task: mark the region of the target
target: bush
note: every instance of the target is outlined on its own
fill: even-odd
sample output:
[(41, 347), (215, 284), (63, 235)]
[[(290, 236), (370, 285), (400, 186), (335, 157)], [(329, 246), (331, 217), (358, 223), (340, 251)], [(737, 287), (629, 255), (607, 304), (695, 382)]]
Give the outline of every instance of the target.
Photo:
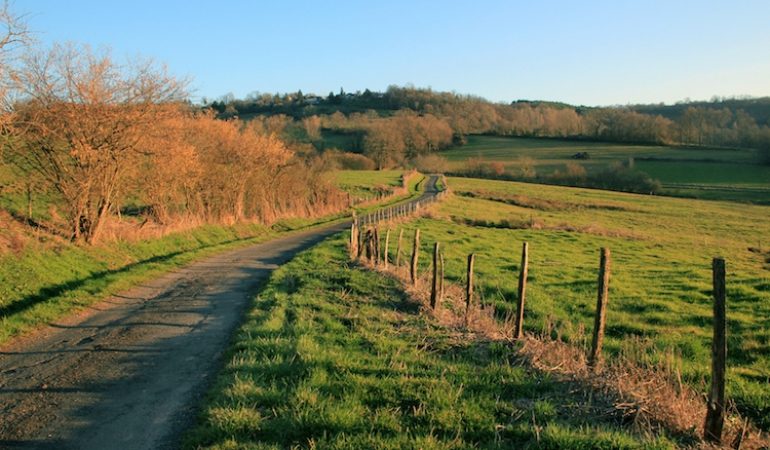
[(471, 158), (466, 161), (465, 165), (461, 170), (461, 174), (465, 176), (485, 178), (498, 178), (496, 179), (506, 178), (507, 174), (503, 163), (498, 161), (487, 162), (481, 158)]
[(588, 175), (584, 167), (577, 163), (569, 162), (564, 172), (557, 170), (546, 177), (545, 181), (555, 184), (629, 192), (651, 194), (657, 193), (662, 189), (659, 181), (653, 179), (646, 173), (632, 169), (626, 165), (617, 163), (610, 166), (598, 173)]
[(638, 193), (653, 194), (657, 193), (662, 189), (659, 181), (653, 179), (646, 173), (626, 167), (620, 164), (616, 164), (588, 178), (588, 186), (603, 189), (615, 190)]
[[(375, 162), (371, 159), (363, 155), (349, 152), (341, 152), (334, 150), (330, 156), (330, 158), (335, 162), (338, 168), (345, 170), (373, 170), (376, 166)], [(327, 151), (328, 154), (331, 151)]]
[(425, 173), (445, 173), (448, 169), (448, 163), (445, 157), (434, 154), (427, 154), (416, 157), (413, 161), (414, 168), (420, 172)]

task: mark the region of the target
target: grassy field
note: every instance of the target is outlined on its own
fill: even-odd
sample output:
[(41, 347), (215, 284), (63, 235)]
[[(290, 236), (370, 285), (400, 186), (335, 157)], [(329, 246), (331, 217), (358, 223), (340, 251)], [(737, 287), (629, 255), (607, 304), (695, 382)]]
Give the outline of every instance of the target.
[[(711, 199), (739, 200), (770, 204), (770, 166), (756, 166), (756, 152), (748, 150), (678, 148), (661, 146), (642, 146), (589, 142), (482, 136), (469, 136), (467, 145), (440, 153), (450, 161), (451, 170), (460, 170), (468, 158), (480, 158), (489, 162), (496, 161), (502, 162), (509, 171), (518, 172), (523, 157), (533, 158), (536, 172), (541, 175), (549, 174), (558, 169), (563, 171), (567, 162), (579, 162), (589, 173), (598, 171), (615, 162), (624, 162), (634, 157), (634, 167), (647, 173), (653, 178), (662, 182), (666, 194)], [(571, 156), (579, 152), (588, 152), (590, 159), (576, 161)]]
[(340, 170), (335, 172), (335, 180), (338, 186), (355, 197), (366, 197), (374, 195), (377, 190), (392, 189), (401, 186), (400, 178), (404, 170)]
[(209, 397), (198, 426), (187, 436), (185, 448), (250, 449), (312, 448), (335, 449), (448, 449), (487, 448), (598, 449), (673, 448), (672, 440), (633, 434), (608, 417), (595, 414), (600, 405), (583, 397), (570, 384), (516, 365), (514, 348), (505, 344), (480, 342), (435, 326), (406, 299), (395, 281), (348, 262), (344, 238), (338, 237), (304, 253), (275, 272), (265, 289), (258, 295)]
[[(449, 184), (456, 194), (438, 206), (433, 219), (422, 219), (407, 225), (409, 237), (413, 228), (421, 227), (423, 249), (427, 252), (438, 239), (447, 253), (447, 279), (459, 283), (464, 279), (465, 255), (476, 252), (477, 289), (483, 302), (495, 305), (500, 317), (513, 310), (521, 242), (529, 241), (531, 255), (526, 330), (539, 333), (553, 325), (553, 334), (585, 346), (585, 332), (592, 328), (600, 247), (610, 247), (613, 260), (606, 347), (609, 354), (632, 353), (651, 361), (674, 355), (687, 382), (704, 392), (709, 373), (711, 322), (711, 257), (721, 254), (728, 262), (728, 393), (742, 411), (766, 428), (770, 428), (770, 285), (770, 207), (627, 194), (604, 191), (450, 177)], [(421, 261), (421, 271), (428, 271), (428, 257)]]
[[(364, 199), (373, 197), (376, 193), (400, 187), (403, 170), (342, 170), (335, 172), (337, 185), (346, 192), (350, 192), (352, 196)], [(417, 173), (408, 179), (406, 193), (385, 200), (375, 205), (358, 206), (354, 208), (357, 213), (364, 213), (385, 206), (400, 202), (420, 194), (424, 189), (423, 181), (427, 178), (424, 175)]]

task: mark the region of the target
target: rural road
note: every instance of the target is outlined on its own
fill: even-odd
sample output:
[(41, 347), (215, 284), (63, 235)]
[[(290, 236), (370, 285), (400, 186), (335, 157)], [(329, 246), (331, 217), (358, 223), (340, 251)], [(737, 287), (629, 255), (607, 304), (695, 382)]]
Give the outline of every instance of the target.
[[(222, 355), (258, 287), (275, 269), (298, 253), (349, 227), (350, 221), (317, 228), (206, 258), (92, 306), (86, 313), (64, 319), (0, 348), (0, 449), (153, 449), (176, 448), (183, 432), (193, 424), (200, 401), (222, 362)], [(428, 190), (416, 201), (435, 196), (437, 176), (428, 179)]]

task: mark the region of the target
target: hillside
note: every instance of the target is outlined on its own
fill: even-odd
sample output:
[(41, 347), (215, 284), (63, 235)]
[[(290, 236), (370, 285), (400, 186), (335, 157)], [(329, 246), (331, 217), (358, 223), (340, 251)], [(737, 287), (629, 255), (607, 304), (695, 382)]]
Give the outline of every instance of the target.
[(697, 108), (704, 108), (714, 110), (720, 110), (727, 109), (733, 113), (740, 111), (744, 111), (755, 120), (758, 125), (763, 126), (770, 125), (770, 97), (760, 97), (758, 98), (734, 98), (714, 99), (710, 101), (685, 101), (670, 105), (631, 105), (630, 108), (641, 113), (653, 115), (660, 115), (669, 119), (674, 120), (680, 119), (687, 109), (692, 107)]
[[(426, 112), (440, 108), (446, 104), (467, 102), (483, 104), (488, 102), (478, 97), (449, 93), (435, 92), (429, 89), (412, 91), (392, 86), (386, 92), (374, 92), (369, 90), (345, 93), (343, 89), (338, 93), (331, 92), (327, 95), (305, 94), (301, 92), (281, 94), (259, 94), (246, 99), (224, 98), (203, 102), (221, 114), (236, 114), (242, 117), (265, 114), (270, 115), (284, 114), (297, 119), (314, 115), (327, 115), (339, 112), (347, 115), (352, 113), (373, 110), (383, 117), (399, 109), (408, 108)], [(757, 98), (717, 98), (707, 101), (684, 101), (673, 104), (652, 104), (626, 105), (627, 109), (652, 116), (661, 116), (671, 120), (678, 120), (688, 108), (700, 108), (712, 110), (721, 110), (726, 109), (733, 113), (744, 111), (760, 126), (770, 126), (770, 96)], [(542, 107), (586, 111), (602, 108), (597, 106), (572, 105), (560, 102), (529, 100), (520, 100), (511, 101), (510, 106)]]

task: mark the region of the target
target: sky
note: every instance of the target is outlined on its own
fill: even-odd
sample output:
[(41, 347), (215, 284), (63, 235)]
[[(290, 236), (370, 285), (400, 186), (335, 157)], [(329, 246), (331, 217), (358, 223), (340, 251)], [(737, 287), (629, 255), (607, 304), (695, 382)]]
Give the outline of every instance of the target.
[(332, 91), (383, 91), (390, 85), (407, 85), (481, 96), (497, 103), (522, 99), (560, 101), (577, 105), (614, 105), (704, 100), (717, 96), (770, 96), (770, 1), (714, 1), (644, 0), (584, 1), (452, 0), (325, 1), (69, 0), (14, 0), (11, 9), (24, 14), (41, 47), (69, 41), (109, 49), (115, 58), (148, 57), (165, 64), (173, 75), (190, 78), (194, 100), (215, 99), (230, 93), (239, 99), (255, 93), (297, 92), (325, 95)]

